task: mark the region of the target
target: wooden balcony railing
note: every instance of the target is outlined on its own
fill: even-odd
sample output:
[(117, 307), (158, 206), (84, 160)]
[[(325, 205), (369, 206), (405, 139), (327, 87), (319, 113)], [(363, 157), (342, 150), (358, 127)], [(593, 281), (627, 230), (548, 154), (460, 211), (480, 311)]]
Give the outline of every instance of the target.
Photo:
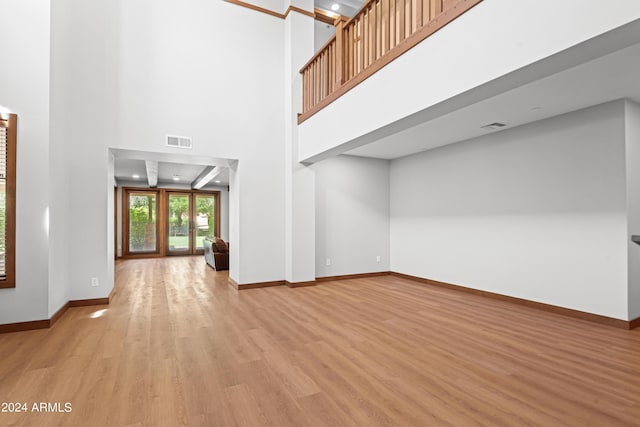
[(368, 0), (354, 17), (348, 20), (340, 18), (335, 22), (336, 34), (304, 66), (300, 71), (303, 82), (303, 110), (297, 121), (301, 123), (399, 56), (483, 0)]

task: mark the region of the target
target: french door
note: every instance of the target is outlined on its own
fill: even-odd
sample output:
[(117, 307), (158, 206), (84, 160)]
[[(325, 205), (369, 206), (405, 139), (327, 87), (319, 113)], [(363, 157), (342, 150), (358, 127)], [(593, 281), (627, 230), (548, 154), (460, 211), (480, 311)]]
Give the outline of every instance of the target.
[(204, 237), (218, 235), (219, 214), (217, 193), (195, 192), (167, 191), (167, 218), (166, 255), (179, 255), (202, 254), (204, 250)]
[(123, 225), (124, 255), (145, 255), (156, 254), (160, 253), (159, 236), (158, 206), (159, 192), (156, 190), (131, 189), (124, 189), (124, 208), (125, 208)]

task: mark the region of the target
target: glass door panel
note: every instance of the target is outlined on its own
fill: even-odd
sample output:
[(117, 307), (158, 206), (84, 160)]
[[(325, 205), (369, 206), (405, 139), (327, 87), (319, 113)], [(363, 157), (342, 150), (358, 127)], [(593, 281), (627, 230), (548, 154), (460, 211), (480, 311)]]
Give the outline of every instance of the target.
[(195, 198), (195, 239), (196, 245), (195, 250), (199, 252), (204, 250), (204, 237), (215, 235), (215, 196), (208, 194), (204, 195), (194, 194)]
[(129, 253), (146, 253), (158, 251), (157, 238), (157, 194), (149, 192), (130, 192), (128, 199), (129, 232), (128, 241), (128, 249)]
[(168, 198), (168, 252), (173, 253), (192, 253), (191, 231), (192, 227), (191, 214), (192, 211), (191, 194), (169, 193)]

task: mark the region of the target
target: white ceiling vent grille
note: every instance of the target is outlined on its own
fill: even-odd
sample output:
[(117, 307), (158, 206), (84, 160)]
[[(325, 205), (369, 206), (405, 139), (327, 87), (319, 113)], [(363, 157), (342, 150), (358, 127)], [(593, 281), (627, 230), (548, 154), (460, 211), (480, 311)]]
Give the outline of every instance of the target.
[(171, 135), (166, 135), (166, 145), (171, 147), (187, 149), (192, 149), (192, 141), (191, 137), (187, 137)]

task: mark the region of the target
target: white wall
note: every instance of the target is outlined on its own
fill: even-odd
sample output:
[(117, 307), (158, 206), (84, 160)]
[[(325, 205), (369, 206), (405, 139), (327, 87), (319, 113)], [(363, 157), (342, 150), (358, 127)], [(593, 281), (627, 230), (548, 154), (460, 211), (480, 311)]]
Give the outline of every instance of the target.
[[(236, 181), (245, 191), (238, 194), (237, 239), (232, 247), (239, 248), (238, 256), (243, 269), (231, 275), (241, 283), (280, 280), (284, 277), (284, 228), (283, 83), (283, 20), (228, 3), (194, 0), (182, 1), (178, 9), (172, 1), (146, 1), (104, 0), (89, 2), (72, 0), (72, 6), (66, 29), (71, 35), (71, 61), (65, 71), (73, 85), (70, 96), (70, 115), (74, 118), (72, 135), (67, 141), (71, 155), (65, 166), (69, 172), (73, 232), (68, 240), (73, 267), (69, 275), (69, 298), (76, 299), (105, 297), (111, 291), (113, 272), (111, 251), (113, 214), (110, 210), (109, 147), (175, 154), (184, 152), (164, 146), (165, 133), (193, 136), (193, 155), (239, 159)], [(98, 277), (102, 285), (96, 288), (90, 286), (90, 277)], [(263, 242), (268, 240), (272, 250), (265, 252)]]
[[(320, 21), (314, 20), (314, 52), (317, 52), (329, 39), (335, 35), (335, 27)], [(312, 58), (307, 58), (308, 60)]]
[(51, 58), (50, 87), (51, 108), (50, 113), (50, 173), (49, 182), (57, 182), (50, 187), (49, 206), (50, 223), (55, 225), (49, 229), (49, 318), (69, 300), (68, 289), (70, 261), (69, 237), (72, 231), (70, 220), (71, 216), (69, 190), (70, 186), (69, 173), (66, 163), (69, 155), (67, 141), (72, 131), (72, 119), (69, 114), (70, 102), (70, 89), (72, 85), (68, 78), (66, 71), (71, 60), (69, 49), (71, 40), (67, 25), (70, 12), (70, 2), (66, 0), (59, 0), (51, 11), (51, 29), (50, 54)]
[(0, 324), (45, 319), (49, 317), (48, 292), (49, 247), (46, 226), (46, 214), (49, 203), (49, 42), (50, 16), (49, 1), (43, 0), (17, 1), (0, 0), (0, 39), (2, 43), (2, 66), (0, 70), (0, 103), (18, 115), (17, 149), (16, 252), (16, 287), (12, 289), (0, 289)]
[[(640, 18), (640, 2), (633, 0), (619, 0), (614, 6), (598, 0), (489, 0), (481, 3), (388, 65), (300, 125), (300, 161), (314, 161), (333, 148), (339, 153), (355, 148), (366, 139), (372, 140), (377, 131), (384, 135), (386, 126), (395, 126), (399, 120), (434, 107), (442, 109), (441, 103), (448, 102), (455, 96), (463, 96), (465, 101), (450, 102), (466, 105), (492, 96), (506, 89), (497, 84), (484, 90), (483, 96), (469, 91), (603, 33)], [(564, 59), (567, 63), (562, 65), (557, 61), (535, 70), (525, 70), (516, 77), (511, 75), (508, 85), (514, 88), (574, 65), (579, 56), (574, 54)], [(593, 48), (580, 53), (585, 56), (581, 61), (592, 60)]]
[(640, 157), (640, 105), (631, 101), (626, 101), (625, 129), (626, 149), (627, 191), (628, 239), (629, 289), (629, 319), (634, 319), (640, 317), (640, 246), (630, 241), (631, 235), (640, 235), (640, 165), (638, 161)]
[(624, 122), (624, 102), (618, 101), (508, 130), (393, 161), (391, 165), (391, 267), (392, 271), (627, 320), (627, 253)]
[[(389, 239), (389, 161), (342, 155), (312, 165), (316, 175), (316, 273), (317, 277), (389, 271), (390, 244)], [(326, 258), (331, 260), (331, 266), (326, 265)], [(380, 262), (376, 261), (376, 256), (380, 256)]]

